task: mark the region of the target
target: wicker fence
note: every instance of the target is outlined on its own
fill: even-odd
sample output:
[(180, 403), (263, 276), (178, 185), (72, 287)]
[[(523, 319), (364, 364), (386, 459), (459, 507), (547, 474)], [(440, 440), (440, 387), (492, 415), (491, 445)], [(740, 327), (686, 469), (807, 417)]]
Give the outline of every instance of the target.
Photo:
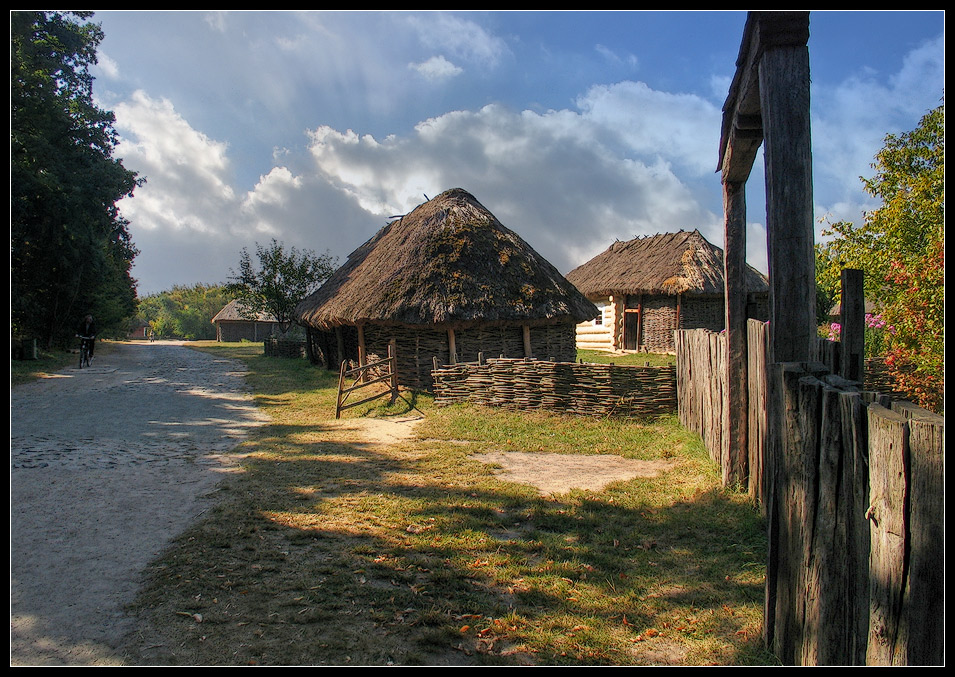
[(304, 340), (297, 340), (281, 339), (270, 337), (264, 340), (264, 355), (268, 357), (303, 358), (306, 356), (306, 344)]
[[(760, 498), (767, 519), (769, 540), (765, 628), (767, 644), (784, 664), (819, 665), (938, 665), (944, 657), (944, 553), (943, 418), (918, 407), (860, 387), (832, 373), (839, 360), (838, 344), (819, 342), (813, 363), (765, 364), (765, 326), (750, 323), (750, 491)], [(719, 335), (697, 330), (677, 337), (677, 361), (681, 422), (702, 433), (706, 445), (722, 444), (723, 439), (713, 430), (722, 419), (721, 371), (724, 349)]]
[(530, 359), (491, 359), (491, 360), (435, 367), (432, 373), (436, 405), (465, 402), (517, 409), (544, 409), (589, 416), (624, 416), (647, 417), (676, 412), (676, 384), (674, 367), (626, 366), (545, 361)]

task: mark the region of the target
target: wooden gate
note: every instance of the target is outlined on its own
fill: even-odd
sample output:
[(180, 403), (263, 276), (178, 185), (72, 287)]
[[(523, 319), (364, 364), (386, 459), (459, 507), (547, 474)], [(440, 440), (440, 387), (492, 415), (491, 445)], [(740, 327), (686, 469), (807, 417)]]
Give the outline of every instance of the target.
[[(398, 399), (397, 363), (394, 342), (388, 345), (388, 357), (354, 368), (349, 369), (347, 360), (341, 363), (336, 410), (336, 419), (339, 419), (342, 411), (380, 398), (389, 394), (391, 405)], [(388, 383), (388, 388), (355, 402), (345, 404), (351, 393), (382, 383)], [(351, 384), (346, 386), (346, 379), (351, 380)]]

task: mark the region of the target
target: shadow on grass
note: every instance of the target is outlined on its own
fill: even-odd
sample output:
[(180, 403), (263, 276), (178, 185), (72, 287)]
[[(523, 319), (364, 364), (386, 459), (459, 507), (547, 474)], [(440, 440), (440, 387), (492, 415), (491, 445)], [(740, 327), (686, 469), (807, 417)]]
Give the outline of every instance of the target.
[(552, 499), (539, 497), (533, 488), (494, 480), (488, 467), (468, 457), (470, 447), (422, 440), (386, 448), (351, 438), (330, 424), (270, 426), (243, 448), (245, 472), (221, 487), (223, 501), (153, 566), (141, 602), (150, 632), (130, 640), (130, 662), (161, 664), (407, 664), (437, 665), (588, 664), (771, 664), (759, 636), (765, 542), (762, 522), (750, 504), (714, 488), (681, 497), (669, 475), (617, 484), (601, 492), (574, 492)]

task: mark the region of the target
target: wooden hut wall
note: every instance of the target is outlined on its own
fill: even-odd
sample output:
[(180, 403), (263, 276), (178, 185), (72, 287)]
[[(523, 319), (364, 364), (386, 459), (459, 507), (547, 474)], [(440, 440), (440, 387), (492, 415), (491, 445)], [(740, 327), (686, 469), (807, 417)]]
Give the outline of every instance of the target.
[[(435, 356), (442, 365), (450, 363), (449, 345), (447, 329), (394, 326), (366, 325), (363, 331), (366, 350), (369, 359), (386, 356), (389, 343), (394, 339), (398, 363), (398, 374), (401, 385), (415, 389), (430, 390), (432, 386), (431, 373)], [(497, 325), (455, 330), (455, 345), (458, 362), (475, 362), (481, 352), (487, 358), (525, 358), (523, 325)], [(544, 359), (572, 362), (576, 359), (574, 323), (567, 323), (530, 327), (531, 353)], [(313, 363), (336, 370), (340, 362), (335, 331), (311, 329), (308, 334), (310, 358)], [(345, 348), (344, 359), (358, 361), (357, 328), (342, 326)]]
[(612, 298), (607, 298), (594, 302), (600, 312), (599, 320), (589, 320), (576, 325), (576, 335), (577, 347), (587, 350), (593, 349), (600, 350), (612, 350), (616, 347), (614, 340), (614, 332), (616, 313)]
[(677, 329), (677, 297), (662, 295), (645, 295), (643, 301), (642, 316), (642, 341), (641, 348), (645, 348), (650, 352), (670, 352), (674, 351), (673, 331)]
[(261, 341), (273, 333), (277, 333), (277, 327), (275, 323), (264, 322), (220, 320), (216, 323), (217, 327), (217, 340), (221, 342), (236, 342), (244, 340), (251, 341)]
[[(718, 332), (724, 328), (725, 312), (723, 296), (704, 296), (683, 294), (679, 299), (679, 311), (677, 307), (677, 297), (670, 295), (643, 295), (641, 342), (639, 348), (654, 352), (672, 352), (674, 348), (672, 332), (676, 329), (705, 329)], [(633, 296), (626, 307), (627, 295), (619, 294), (597, 304), (603, 308), (606, 336), (590, 321), (576, 325), (576, 337), (577, 347), (583, 349), (624, 350), (625, 307), (637, 308), (639, 296)], [(768, 318), (768, 293), (754, 293), (749, 295), (747, 303), (747, 316), (765, 322)]]
[(684, 295), (681, 300), (680, 317), (680, 329), (705, 329), (718, 332), (724, 328), (725, 320), (725, 306), (722, 296), (694, 296)]

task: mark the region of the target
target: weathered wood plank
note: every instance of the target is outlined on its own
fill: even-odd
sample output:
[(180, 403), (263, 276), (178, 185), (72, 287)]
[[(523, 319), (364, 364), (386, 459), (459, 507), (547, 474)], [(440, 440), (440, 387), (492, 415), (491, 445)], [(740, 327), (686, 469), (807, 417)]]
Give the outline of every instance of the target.
[(867, 512), (870, 523), (870, 610), (868, 644), (866, 661), (868, 665), (901, 665), (905, 663), (903, 651), (906, 638), (900, 636), (900, 619), (905, 582), (906, 564), (905, 542), (906, 538), (905, 509), (907, 498), (906, 476), (908, 423), (904, 417), (873, 402), (868, 408), (870, 451), (870, 506)]
[(905, 653), (906, 665), (942, 665), (944, 661), (944, 630), (945, 626), (944, 583), (945, 560), (944, 555), (944, 418), (907, 402), (893, 403), (893, 409), (909, 420), (909, 540), (908, 545), (910, 565), (908, 575), (900, 634), (907, 638)]

